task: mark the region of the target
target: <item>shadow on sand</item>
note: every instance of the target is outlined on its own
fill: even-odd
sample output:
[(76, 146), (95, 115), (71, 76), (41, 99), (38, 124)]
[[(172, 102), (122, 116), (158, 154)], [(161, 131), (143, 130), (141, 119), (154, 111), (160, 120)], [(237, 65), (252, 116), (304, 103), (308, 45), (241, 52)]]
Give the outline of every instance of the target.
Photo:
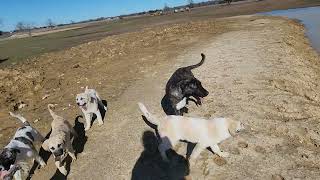
[(178, 154), (173, 150), (168, 150), (167, 155), (170, 161), (168, 162), (163, 161), (161, 156), (158, 150), (158, 139), (153, 132), (149, 131), (144, 131), (142, 138), (142, 142), (144, 147), (144, 151), (142, 152), (133, 169), (132, 174), (131, 180), (157, 180), (161, 179), (170, 180), (183, 180), (189, 173), (189, 165), (187, 160), (182, 156)]

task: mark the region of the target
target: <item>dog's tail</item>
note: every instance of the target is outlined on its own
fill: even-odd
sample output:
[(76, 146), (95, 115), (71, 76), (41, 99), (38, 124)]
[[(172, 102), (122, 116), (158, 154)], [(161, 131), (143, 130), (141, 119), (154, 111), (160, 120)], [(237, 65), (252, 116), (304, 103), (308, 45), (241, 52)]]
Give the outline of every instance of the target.
[(13, 117), (17, 118), (18, 119), (26, 126), (30, 126), (30, 124), (24, 117), (19, 114), (15, 114), (11, 112), (8, 113)]
[(202, 52), (201, 55), (202, 58), (200, 62), (194, 65), (193, 65), (186, 67), (186, 68), (190, 70), (196, 68), (200, 66), (204, 63), (206, 57)]
[(55, 117), (60, 117), (51, 109), (56, 106), (52, 104), (48, 104), (48, 109), (50, 113), (54, 120), (55, 119), (57, 118)]
[(138, 104), (141, 111), (149, 122), (156, 125), (158, 125), (161, 123), (157, 120), (158, 119), (154, 117), (140, 101)]

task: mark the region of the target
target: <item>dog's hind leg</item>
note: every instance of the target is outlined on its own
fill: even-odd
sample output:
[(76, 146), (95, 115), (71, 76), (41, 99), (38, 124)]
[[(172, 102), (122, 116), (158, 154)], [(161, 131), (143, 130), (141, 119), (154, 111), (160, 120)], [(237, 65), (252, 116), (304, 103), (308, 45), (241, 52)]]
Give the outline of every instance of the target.
[(42, 158), (39, 154), (35, 147), (33, 146), (30, 148), (32, 149), (28, 154), (28, 156), (32, 158), (39, 164), (40, 164), (40, 165), (42, 169), (45, 165), (46, 167), (46, 164)]
[(104, 122), (103, 122), (101, 114), (99, 110), (98, 109), (96, 113), (95, 113), (97, 117), (98, 123), (100, 126), (104, 124)]
[(196, 144), (196, 146), (194, 148), (190, 158), (193, 160), (195, 160), (201, 153), (206, 147), (201, 145), (202, 144)]
[(229, 155), (230, 154), (226, 152), (222, 152), (217, 144), (212, 145), (210, 146), (213, 152), (219, 156), (222, 157), (228, 157)]

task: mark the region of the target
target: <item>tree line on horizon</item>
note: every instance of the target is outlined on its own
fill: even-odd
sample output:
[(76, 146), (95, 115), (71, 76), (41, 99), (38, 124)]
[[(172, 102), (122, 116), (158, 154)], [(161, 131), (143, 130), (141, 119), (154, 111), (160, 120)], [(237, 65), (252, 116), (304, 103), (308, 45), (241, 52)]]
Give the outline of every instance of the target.
[[(219, 4), (225, 3), (229, 4), (233, 1), (244, 1), (242, 0), (212, 0), (196, 3), (195, 4), (193, 0), (187, 0), (187, 4), (182, 6), (171, 7), (170, 8), (166, 2), (163, 9), (158, 9), (141, 12), (129, 14), (127, 15), (120, 15), (119, 18), (121, 19), (124, 17), (133, 16), (137, 15), (152, 14), (161, 11), (168, 12), (166, 11), (171, 11), (178, 8), (185, 8), (187, 7), (192, 8), (204, 6)], [(99, 18), (86, 20), (78, 22), (70, 21), (70, 23), (62, 24), (55, 24), (49, 17), (45, 23), (46, 26), (38, 27), (36, 27), (34, 23), (29, 23), (22, 21), (17, 22), (15, 29), (13, 32), (28, 32), (31, 37), (31, 31), (35, 29), (48, 28), (52, 28), (56, 26), (61, 26), (70, 24), (83, 23), (87, 22), (96, 21), (107, 19), (108, 18), (102, 17)], [(0, 18), (0, 36), (8, 32), (1, 31), (1, 27), (3, 26), (3, 19)]]

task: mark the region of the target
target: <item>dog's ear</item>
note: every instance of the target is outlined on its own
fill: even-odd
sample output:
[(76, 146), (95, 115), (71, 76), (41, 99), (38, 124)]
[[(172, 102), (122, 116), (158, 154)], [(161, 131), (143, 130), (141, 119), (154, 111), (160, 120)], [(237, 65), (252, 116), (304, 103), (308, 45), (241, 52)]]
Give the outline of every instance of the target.
[(49, 140), (48, 139), (44, 141), (42, 145), (42, 147), (45, 151), (49, 151)]

